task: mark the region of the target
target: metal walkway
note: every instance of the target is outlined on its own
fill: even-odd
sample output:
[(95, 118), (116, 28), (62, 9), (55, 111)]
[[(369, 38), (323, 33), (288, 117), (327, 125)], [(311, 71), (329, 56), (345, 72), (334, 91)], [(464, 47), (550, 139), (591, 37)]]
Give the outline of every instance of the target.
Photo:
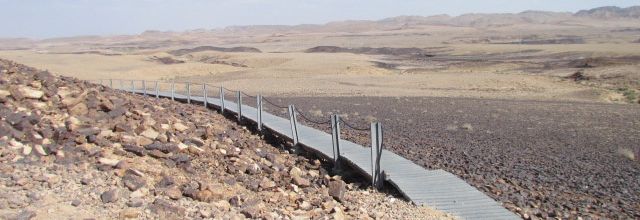
[[(381, 169), (385, 172), (384, 180), (391, 184), (408, 199), (418, 205), (426, 205), (454, 215), (463, 219), (520, 219), (517, 215), (507, 210), (500, 204), (468, 184), (463, 180), (452, 174), (443, 170), (428, 170), (390, 151), (383, 150), (381, 158)], [(365, 178), (372, 179), (371, 150), (347, 140), (340, 140), (340, 159), (359, 171)], [(322, 131), (306, 126), (298, 124), (299, 144), (307, 150), (314, 152), (323, 157), (331, 159), (333, 157), (332, 136)], [(263, 127), (268, 129), (285, 138), (292, 139), (292, 131), (289, 119), (279, 117), (264, 111), (262, 115)], [(257, 109), (246, 105), (242, 105), (242, 119), (257, 122)], [(225, 100), (225, 110), (237, 115), (238, 109), (237, 103)], [(220, 108), (220, 99), (207, 97), (208, 106)], [(190, 96), (191, 103), (203, 104), (204, 97)], [(187, 96), (175, 93), (173, 99), (186, 102)], [(171, 93), (159, 92), (159, 97), (171, 98)], [(144, 90), (123, 89), (127, 91), (143, 94)], [(156, 96), (155, 92), (146, 91), (148, 96)]]

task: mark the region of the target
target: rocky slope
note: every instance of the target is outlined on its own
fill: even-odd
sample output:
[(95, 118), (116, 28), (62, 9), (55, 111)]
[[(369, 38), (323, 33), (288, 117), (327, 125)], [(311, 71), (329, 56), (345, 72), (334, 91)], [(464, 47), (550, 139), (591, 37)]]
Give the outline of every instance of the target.
[(366, 185), (355, 182), (347, 183), (339, 176), (331, 176), (319, 161), (280, 150), (266, 142), (263, 138), (205, 108), (119, 92), (97, 85), (69, 78), (58, 77), (8, 61), (0, 60), (0, 219), (84, 219), (88, 218), (107, 219), (123, 218), (164, 219), (331, 219), (370, 219), (449, 219), (453, 217), (424, 207), (417, 207), (395, 197), (366, 189)]

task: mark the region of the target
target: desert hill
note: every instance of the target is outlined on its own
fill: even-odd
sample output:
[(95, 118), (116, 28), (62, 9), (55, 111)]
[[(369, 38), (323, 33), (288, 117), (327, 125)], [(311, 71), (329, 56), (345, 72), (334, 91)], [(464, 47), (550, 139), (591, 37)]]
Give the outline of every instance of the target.
[(576, 13), (564, 12), (528, 11), (517, 13), (475, 13), (465, 14), (458, 16), (441, 15), (427, 16), (402, 16), (387, 18), (375, 21), (365, 20), (356, 20), (329, 22), (323, 25), (315, 25), (311, 24), (287, 26), (288, 25), (266, 25), (244, 26), (233, 26), (222, 29), (221, 32), (253, 32), (257, 33), (280, 32), (355, 32), (379, 30), (388, 30), (395, 27), (396, 28), (410, 26), (443, 26), (466, 27), (483, 27), (498, 26), (520, 24), (565, 24), (569, 22), (581, 23), (592, 22), (592, 18), (605, 19), (635, 19), (640, 18), (640, 6), (624, 8), (609, 6), (587, 10), (583, 10)]

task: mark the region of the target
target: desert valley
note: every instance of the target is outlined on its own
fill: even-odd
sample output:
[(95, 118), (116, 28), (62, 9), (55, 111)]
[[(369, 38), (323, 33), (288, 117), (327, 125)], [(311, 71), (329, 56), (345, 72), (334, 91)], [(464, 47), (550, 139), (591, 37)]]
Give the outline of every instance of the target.
[[(75, 117), (86, 124), (96, 123), (105, 125), (93, 131), (71, 129), (59, 135), (54, 125), (71, 126), (75, 120), (41, 117), (51, 125), (52, 134), (20, 139), (13, 130), (32, 129), (13, 117), (21, 108), (30, 110), (38, 107), (13, 93), (21, 83), (44, 91), (44, 98), (35, 98), (55, 109), (64, 105), (65, 97), (55, 85), (78, 89), (67, 94), (89, 92), (91, 86), (78, 80), (114, 80), (115, 88), (130, 88), (120, 79), (183, 83), (206, 83), (254, 95), (260, 94), (281, 105), (294, 104), (308, 117), (322, 122), (335, 113), (357, 126), (366, 127), (373, 121), (383, 122), (386, 130), (385, 147), (427, 169), (443, 169), (456, 175), (523, 219), (640, 219), (640, 51), (640, 6), (626, 8), (604, 7), (570, 13), (531, 11), (509, 14), (466, 14), (458, 16), (402, 16), (373, 21), (357, 20), (321, 24), (241, 26), (180, 32), (148, 31), (138, 35), (86, 36), (34, 40), (24, 38), (0, 39), (1, 78), (2, 104), (2, 144), (15, 150), (28, 143), (43, 145), (42, 136), (67, 144), (24, 156), (4, 148), (1, 153), (3, 191), (0, 215), (41, 204), (31, 196), (14, 204), (7, 197), (20, 196), (24, 172), (11, 173), (37, 161), (62, 160), (53, 153), (65, 149), (72, 158), (85, 154), (95, 158), (63, 163), (77, 166), (45, 166), (59, 176), (71, 175), (83, 183), (39, 181), (60, 191), (63, 184), (79, 187), (98, 181), (99, 190), (105, 191), (116, 176), (136, 183), (119, 190), (127, 192), (149, 187), (139, 201), (149, 207), (129, 206), (128, 213), (112, 214), (108, 218), (130, 215), (148, 218), (167, 217), (211, 218), (229, 213), (249, 218), (275, 219), (300, 215), (315, 219), (320, 216), (395, 219), (414, 212), (414, 218), (456, 218), (448, 214), (426, 207), (413, 206), (392, 192), (385, 194), (368, 190), (357, 180), (342, 181), (341, 177), (331, 177), (319, 162), (280, 151), (241, 126), (225, 122), (215, 126), (200, 124), (208, 117), (220, 122), (228, 119), (201, 109), (146, 98), (139, 100), (102, 86), (96, 86), (107, 95), (94, 98), (95, 106)], [(147, 145), (145, 154), (104, 142), (139, 145), (139, 139), (129, 140), (115, 130), (166, 143), (174, 137), (189, 143), (189, 131), (213, 138), (190, 142), (198, 146), (184, 154)], [(344, 138), (366, 146), (370, 146), (368, 133), (345, 129)], [(310, 180), (310, 184), (295, 184), (295, 190), (285, 186), (277, 196), (268, 190), (296, 180), (298, 175)], [(326, 194), (337, 183), (350, 185), (345, 189), (350, 199)], [(197, 176), (190, 169), (219, 175), (222, 182), (213, 186), (202, 183), (214, 178)], [(96, 208), (105, 200), (102, 193), (88, 192), (86, 202)], [(118, 102), (137, 110), (114, 116)], [(401, 200), (390, 205), (362, 199), (370, 195), (386, 200)], [(171, 133), (165, 141), (157, 135), (143, 135), (149, 129)], [(237, 164), (250, 171), (241, 178), (232, 176)], [(42, 78), (38, 71), (19, 64), (50, 72), (61, 79)], [(217, 192), (230, 190), (245, 195), (257, 190), (258, 195), (239, 198), (229, 193)], [(82, 216), (113, 211), (118, 207), (78, 213)], [(187, 210), (174, 207), (166, 201), (186, 201)], [(171, 184), (166, 184), (167, 173), (181, 172)], [(103, 159), (113, 157), (132, 163), (127, 166)], [(322, 197), (308, 204), (301, 201), (304, 195)], [(53, 201), (66, 201), (72, 195), (61, 193)], [(267, 111), (287, 117), (286, 112), (267, 107)], [(204, 204), (214, 201), (216, 209), (205, 211)], [(306, 123), (320, 130), (330, 132), (330, 127)], [(264, 152), (252, 152), (252, 145), (263, 146)], [(214, 192), (213, 198), (197, 194), (204, 191)], [(80, 133), (88, 137), (81, 140), (69, 137)], [(206, 163), (228, 163), (209, 169)], [(45, 212), (26, 213), (43, 219)], [(393, 210), (383, 214), (370, 212), (377, 209)], [(72, 144), (83, 145), (82, 149), (66, 149)], [(267, 175), (285, 170), (283, 177)], [(243, 155), (231, 158), (221, 151)], [(113, 201), (123, 206), (132, 200)], [(86, 168), (87, 164), (99, 164), (96, 169)], [(179, 118), (189, 114), (199, 120)], [(27, 161), (12, 166), (7, 161)], [(64, 210), (73, 210), (76, 205), (65, 205)], [(149, 184), (138, 184), (141, 175)], [(140, 155), (149, 165), (135, 160)], [(201, 177), (200, 183), (186, 181)], [(188, 128), (173, 128), (177, 123)], [(366, 206), (369, 212), (357, 209)], [(58, 159), (43, 159), (48, 155)]]

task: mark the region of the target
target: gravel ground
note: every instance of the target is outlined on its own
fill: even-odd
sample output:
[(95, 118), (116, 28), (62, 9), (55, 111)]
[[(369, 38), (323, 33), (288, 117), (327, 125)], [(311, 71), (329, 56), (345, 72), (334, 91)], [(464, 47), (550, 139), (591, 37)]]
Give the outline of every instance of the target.
[[(276, 104), (292, 103), (310, 118), (319, 121), (326, 120), (331, 113), (341, 114), (350, 123), (360, 127), (367, 127), (370, 120), (377, 120), (383, 122), (386, 134), (385, 147), (427, 168), (441, 168), (457, 175), (495, 199), (501, 201), (506, 208), (520, 214), (524, 218), (585, 218), (640, 219), (640, 164), (638, 160), (640, 152), (640, 106), (604, 104), (495, 100), (480, 99), (415, 97), (410, 98), (351, 97), (317, 98), (295, 97), (273, 98)], [(343, 137), (369, 146), (369, 134), (343, 127)], [(324, 125), (313, 125), (324, 130), (329, 129)]]

